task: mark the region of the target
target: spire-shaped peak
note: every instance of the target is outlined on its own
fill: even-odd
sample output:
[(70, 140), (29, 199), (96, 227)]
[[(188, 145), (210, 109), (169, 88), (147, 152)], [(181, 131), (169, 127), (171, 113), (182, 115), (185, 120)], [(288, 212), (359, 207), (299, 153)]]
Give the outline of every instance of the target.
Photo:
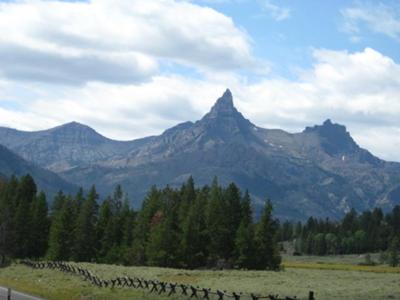
[(224, 135), (228, 135), (234, 133), (248, 131), (255, 126), (251, 122), (244, 118), (242, 114), (234, 107), (232, 93), (228, 88), (222, 96), (216, 102), (209, 113), (208, 113), (200, 120), (198, 124), (205, 125), (209, 128), (213, 128), (213, 130), (221, 132), (224, 131)]
[(228, 87), (220, 99), (217, 99), (222, 101), (229, 102), (233, 107), (233, 97), (231, 92), (229, 88)]
[(234, 107), (232, 94), (230, 90), (228, 89), (227, 89), (222, 96), (216, 102), (212, 108), (210, 113), (213, 114), (225, 113), (236, 112), (236, 108)]

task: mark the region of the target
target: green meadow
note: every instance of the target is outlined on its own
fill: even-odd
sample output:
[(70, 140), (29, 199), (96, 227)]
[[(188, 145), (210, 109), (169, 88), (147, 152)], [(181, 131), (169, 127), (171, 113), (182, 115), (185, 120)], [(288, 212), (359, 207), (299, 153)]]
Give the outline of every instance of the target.
[[(400, 268), (393, 268), (381, 265), (373, 266), (362, 266), (357, 264), (363, 259), (358, 256), (345, 256), (343, 257), (284, 257), (284, 270), (279, 272), (234, 270), (224, 271), (198, 270), (186, 270), (146, 267), (128, 267), (111, 265), (89, 264), (79, 264), (102, 278), (107, 279), (126, 275), (171, 282), (190, 284), (197, 286), (236, 292), (253, 293), (265, 295), (271, 294), (285, 296), (295, 296), (299, 299), (307, 299), (308, 291), (313, 290), (317, 299), (400, 299)], [(145, 291), (128, 288), (97, 288), (83, 281), (79, 277), (54, 270), (36, 270), (21, 265), (15, 264), (9, 267), (0, 269), (0, 285), (9, 287), (34, 294), (50, 300), (66, 300), (145, 299), (166, 299), (168, 297), (151, 294)], [(170, 298), (169, 299), (183, 299), (184, 297)]]

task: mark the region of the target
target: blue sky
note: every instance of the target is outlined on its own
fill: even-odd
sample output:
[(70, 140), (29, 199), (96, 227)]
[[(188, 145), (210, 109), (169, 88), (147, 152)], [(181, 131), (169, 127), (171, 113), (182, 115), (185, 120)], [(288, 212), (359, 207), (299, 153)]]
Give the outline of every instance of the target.
[(308, 126), (321, 123), (328, 118), (345, 125), (359, 144), (382, 158), (400, 161), (400, 124), (398, 117), (400, 110), (400, 2), (393, 0), (378, 1), (262, 0), (107, 0), (73, 1), (38, 0), (0, 1), (0, 115), (0, 125), (26, 130), (40, 130), (75, 120), (91, 126), (108, 137), (127, 140), (159, 133), (180, 122), (199, 119), (228, 86), (233, 91), (235, 104), (242, 113), (259, 126), (297, 132)]
[[(312, 50), (322, 48), (333, 50), (346, 50), (350, 52), (362, 51), (367, 47), (371, 47), (399, 62), (400, 58), (399, 29), (397, 29), (397, 39), (389, 37), (387, 34), (375, 32), (369, 29), (367, 23), (360, 20), (356, 22), (360, 32), (354, 35), (345, 30), (345, 25), (347, 21), (345, 10), (352, 8), (358, 8), (370, 11), (378, 8), (391, 10), (393, 18), (399, 20), (400, 12), (400, 1), (360, 1), (338, 0), (333, 1), (301, 0), (261, 1), (254, 0), (244, 1), (194, 1), (200, 4), (205, 4), (231, 17), (241, 27), (247, 32), (253, 41), (254, 52), (256, 56), (263, 58), (271, 63), (274, 75), (293, 76), (292, 72), (298, 68), (310, 68), (313, 63)], [(265, 3), (275, 6), (277, 10), (288, 11), (287, 16), (279, 20), (279, 15), (274, 15)], [(355, 36), (360, 37), (355, 41), (351, 38)]]

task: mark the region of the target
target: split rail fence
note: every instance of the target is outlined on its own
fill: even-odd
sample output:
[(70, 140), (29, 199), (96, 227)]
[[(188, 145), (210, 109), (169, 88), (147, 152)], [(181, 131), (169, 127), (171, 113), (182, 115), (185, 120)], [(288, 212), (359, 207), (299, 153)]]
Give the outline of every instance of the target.
[[(130, 288), (146, 290), (150, 293), (171, 296), (180, 296), (191, 299), (214, 300), (225, 300), (229, 299), (238, 300), (246, 300), (244, 299), (257, 300), (265, 299), (274, 300), (300, 300), (300, 298), (294, 297), (281, 297), (278, 295), (269, 295), (265, 296), (257, 295), (254, 293), (229, 293), (226, 291), (214, 290), (207, 288), (196, 287), (191, 285), (167, 282), (156, 280), (149, 280), (144, 278), (124, 276), (106, 280), (95, 275), (89, 270), (73, 264), (62, 262), (35, 262), (28, 260), (23, 260), (21, 263), (32, 268), (39, 269), (49, 269), (58, 270), (63, 272), (80, 276), (84, 280), (100, 288), (114, 288), (118, 287), (123, 288)], [(315, 300), (314, 293), (310, 291), (307, 300)]]

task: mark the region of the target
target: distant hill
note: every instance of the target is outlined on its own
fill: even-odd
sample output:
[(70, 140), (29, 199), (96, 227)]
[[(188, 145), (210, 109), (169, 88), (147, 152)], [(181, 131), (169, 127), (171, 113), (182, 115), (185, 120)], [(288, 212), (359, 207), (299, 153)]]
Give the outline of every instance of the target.
[(31, 174), (34, 178), (38, 186), (38, 190), (41, 190), (45, 192), (49, 198), (52, 198), (60, 189), (68, 193), (76, 192), (78, 187), (64, 180), (59, 176), (52, 172), (39, 167), (30, 162), (28, 162), (2, 145), (0, 145), (0, 179), (3, 180), (8, 178), (13, 175), (19, 177), (27, 174)]
[(274, 202), (276, 213), (283, 218), (303, 219), (311, 215), (334, 218), (340, 217), (352, 207), (362, 210), (377, 206), (388, 209), (399, 203), (400, 177), (400, 164), (381, 160), (357, 145), (344, 126), (327, 121), (322, 124), (307, 128), (302, 132), (293, 134), (277, 129), (266, 129), (258, 127), (245, 118), (234, 106), (231, 92), (227, 90), (206, 115), (200, 121), (183, 123), (167, 130), (161, 135), (128, 142), (123, 142), (107, 139), (85, 125), (71, 123), (48, 130), (37, 132), (23, 132), (7, 128), (0, 128), (0, 143), (5, 145), (26, 159), (55, 172), (68, 181), (77, 185), (89, 186), (95, 183), (102, 194), (109, 194), (116, 184), (121, 184), (133, 200), (135, 205), (139, 205), (150, 185), (179, 185), (191, 175), (199, 185), (210, 183), (215, 175), (224, 184), (234, 181), (242, 189), (249, 189), (257, 207), (267, 196)]

